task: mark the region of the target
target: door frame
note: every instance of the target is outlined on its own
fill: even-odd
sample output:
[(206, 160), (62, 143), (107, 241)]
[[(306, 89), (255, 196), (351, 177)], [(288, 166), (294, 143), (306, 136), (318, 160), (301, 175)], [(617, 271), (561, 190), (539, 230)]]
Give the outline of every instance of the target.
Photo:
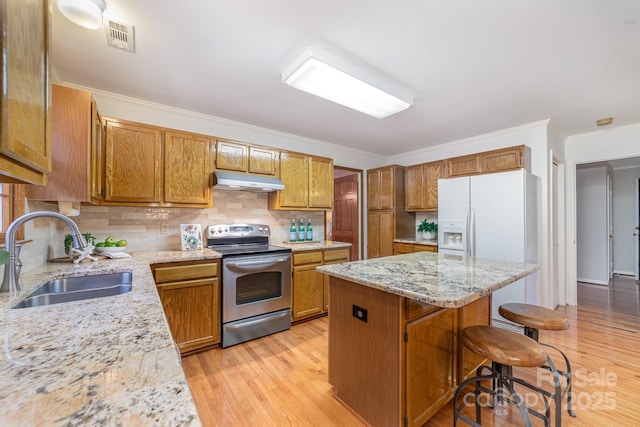
[(635, 280), (640, 280), (640, 178), (635, 180), (635, 191), (634, 195), (635, 207), (635, 227), (634, 234), (635, 240), (634, 244), (635, 252)]

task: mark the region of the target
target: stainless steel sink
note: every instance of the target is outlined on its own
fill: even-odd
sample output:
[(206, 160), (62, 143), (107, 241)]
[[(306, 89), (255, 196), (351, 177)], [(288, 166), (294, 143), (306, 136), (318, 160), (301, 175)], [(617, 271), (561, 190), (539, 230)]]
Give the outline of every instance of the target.
[(123, 273), (117, 273), (72, 277), (53, 280), (44, 284), (22, 301), (12, 308), (16, 309), (69, 302), (117, 295), (130, 292), (132, 288), (132, 272), (125, 272)]

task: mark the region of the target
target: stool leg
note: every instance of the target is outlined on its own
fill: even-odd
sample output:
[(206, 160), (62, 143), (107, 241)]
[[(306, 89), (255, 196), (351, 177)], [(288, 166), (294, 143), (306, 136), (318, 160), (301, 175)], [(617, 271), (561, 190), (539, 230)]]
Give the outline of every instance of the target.
[(529, 416), (527, 407), (525, 406), (521, 397), (508, 382), (503, 380), (503, 385), (508, 391), (513, 398), (517, 406), (520, 411), (524, 421), (526, 427), (532, 427), (532, 423)]
[(565, 353), (556, 347), (549, 344), (541, 343), (541, 345), (551, 348), (555, 350), (563, 357), (566, 367), (566, 371), (563, 375), (567, 380), (567, 391), (566, 389), (567, 397), (567, 412), (573, 417), (578, 416), (573, 412), (572, 407), (573, 394), (572, 391), (572, 370), (570, 362)]

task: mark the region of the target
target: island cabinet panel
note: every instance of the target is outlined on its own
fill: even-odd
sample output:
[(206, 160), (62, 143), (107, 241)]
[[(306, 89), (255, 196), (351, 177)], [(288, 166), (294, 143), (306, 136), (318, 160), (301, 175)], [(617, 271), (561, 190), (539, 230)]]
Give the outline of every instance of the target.
[(406, 324), (406, 370), (404, 375), (406, 391), (406, 414), (409, 426), (421, 426), (453, 397), (457, 384), (457, 330), (458, 314), (456, 309), (442, 309)]
[[(331, 308), (329, 340), (329, 382), (333, 385), (335, 395), (372, 426), (402, 426), (404, 411), (402, 407), (403, 392), (401, 378), (403, 365), (401, 347), (403, 335), (399, 321), (402, 315), (402, 298), (398, 296), (333, 277), (331, 277), (330, 304)], [(354, 316), (354, 305), (367, 311), (366, 321)]]
[(204, 207), (212, 206), (211, 181), (213, 142), (211, 137), (176, 131), (164, 131), (164, 169), (164, 202), (169, 203), (200, 205)]
[(161, 156), (162, 134), (161, 130), (156, 127), (121, 121), (106, 120), (105, 160), (105, 202), (124, 202), (157, 203), (161, 202), (161, 189), (162, 181), (161, 170), (162, 160)]
[(52, 170), (52, 153), (50, 133), (50, 66), (48, 53), (50, 42), (50, 24), (49, 1), (43, 0), (31, 1), (3, 1), (0, 7), (0, 39), (3, 49), (0, 58), (0, 67), (2, 72), (0, 110), (0, 182), (15, 183), (28, 183), (42, 185), (46, 184), (46, 174)]
[[(491, 296), (487, 296), (464, 306), (459, 309), (459, 327), (460, 331), (469, 326), (480, 325), (491, 325)], [(477, 367), (485, 362), (485, 359), (461, 345), (459, 353), (459, 364), (458, 379), (461, 381), (475, 374)]]
[(151, 266), (157, 286), (157, 290), (174, 340), (178, 346), (182, 354), (197, 350), (220, 343), (220, 303), (219, 262), (209, 260), (202, 262), (188, 262), (157, 264)]

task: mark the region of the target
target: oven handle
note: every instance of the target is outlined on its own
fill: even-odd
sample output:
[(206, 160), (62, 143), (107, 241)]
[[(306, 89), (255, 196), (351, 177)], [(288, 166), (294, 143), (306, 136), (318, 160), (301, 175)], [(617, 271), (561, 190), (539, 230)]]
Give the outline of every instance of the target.
[(230, 262), (226, 263), (227, 266), (232, 267), (240, 267), (253, 265), (270, 264), (285, 262), (289, 260), (289, 258), (280, 258), (276, 259), (267, 259), (258, 261), (240, 262)]
[(265, 318), (257, 319), (240, 323), (241, 324), (237, 324), (229, 325), (225, 326), (226, 329), (236, 329), (245, 327), (281, 318), (289, 315), (288, 311), (283, 312), (276, 315)]

